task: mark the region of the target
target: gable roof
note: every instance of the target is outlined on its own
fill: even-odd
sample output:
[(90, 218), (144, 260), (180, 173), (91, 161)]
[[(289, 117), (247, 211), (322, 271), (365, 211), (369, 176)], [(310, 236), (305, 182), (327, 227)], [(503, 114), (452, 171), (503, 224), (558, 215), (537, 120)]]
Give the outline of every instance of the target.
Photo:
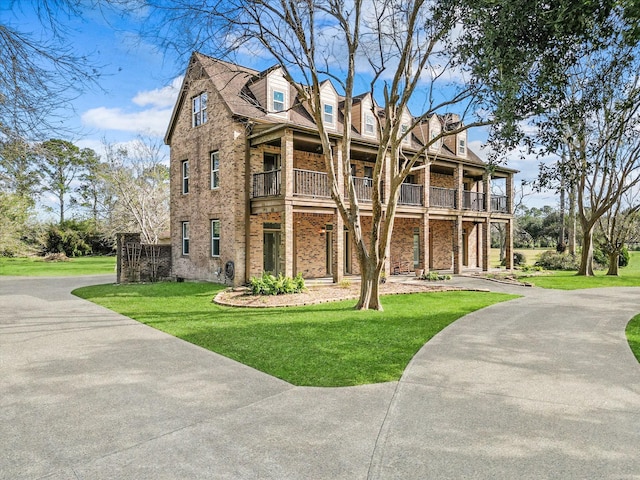
[[(189, 82), (199, 78), (208, 78), (222, 98), (224, 106), (232, 116), (247, 118), (269, 124), (288, 124), (315, 130), (316, 125), (306, 105), (299, 98), (295, 86), (291, 85), (289, 95), (293, 100), (288, 120), (268, 115), (265, 107), (259, 103), (249, 87), (253, 83), (262, 79), (279, 68), (278, 64), (261, 71), (221, 60), (195, 51), (191, 57), (171, 118), (164, 140), (166, 144), (170, 143), (178, 114), (186, 98)], [(482, 166), (487, 164), (467, 147), (467, 155), (463, 162)], [(382, 113), (369, 91), (353, 97), (354, 105), (369, 97), (373, 103), (375, 109)], [(327, 82), (336, 94), (338, 106), (344, 105), (344, 96), (337, 93), (331, 81), (327, 79), (322, 82), (323, 87)], [(444, 127), (456, 120), (455, 116), (436, 115)], [(371, 138), (363, 136), (352, 127), (353, 139), (371, 143)], [(338, 114), (336, 118), (336, 131), (342, 131), (343, 119), (341, 108), (338, 108)], [(441, 152), (447, 156), (457, 160), (461, 160), (442, 143)], [(415, 145), (423, 145), (413, 134), (410, 141)], [(411, 115), (407, 107), (406, 114)]]

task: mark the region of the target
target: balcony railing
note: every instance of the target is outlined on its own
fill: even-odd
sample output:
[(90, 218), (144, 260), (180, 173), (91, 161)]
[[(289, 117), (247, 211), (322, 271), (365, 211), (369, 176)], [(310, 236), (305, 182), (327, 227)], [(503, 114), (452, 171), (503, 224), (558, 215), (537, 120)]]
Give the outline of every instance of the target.
[(272, 196), (276, 196), (280, 195), (281, 187), (281, 170), (273, 170), (273, 171), (257, 173), (253, 175), (253, 180), (252, 197), (255, 198)]
[(406, 183), (401, 185), (399, 198), (398, 203), (401, 205), (416, 205), (418, 206), (423, 205), (423, 185), (409, 184)]
[[(298, 169), (294, 169), (293, 195), (315, 198), (331, 198), (327, 174), (322, 172)], [(281, 195), (281, 169), (253, 174), (252, 197), (255, 198)], [(437, 187), (430, 187), (429, 203), (431, 207), (457, 209), (457, 190), (453, 189)], [(419, 206), (424, 204), (423, 185), (411, 184), (401, 184), (398, 205), (412, 205)], [(485, 211), (485, 194), (480, 192), (462, 191), (462, 209), (477, 211)], [(352, 177), (358, 201), (370, 202), (372, 195), (372, 179), (361, 177)], [(496, 212), (507, 213), (507, 196), (493, 195), (491, 199), (491, 211)], [(349, 195), (345, 187), (345, 196)], [(384, 188), (381, 194), (384, 198)]]
[(480, 192), (463, 191), (463, 208), (467, 210), (480, 211), (485, 211), (485, 205), (484, 201), (485, 197), (485, 194)]
[(457, 207), (457, 190), (453, 189), (437, 187), (430, 187), (430, 192), (429, 205), (433, 207), (438, 207), (456, 209)]
[(507, 196), (496, 195), (491, 197), (491, 210), (495, 212), (508, 213), (507, 202)]
[(321, 172), (297, 169), (294, 169), (294, 195), (307, 196), (317, 198), (330, 198), (331, 196), (328, 181), (328, 177), (326, 173)]
[[(356, 193), (356, 197), (359, 201), (366, 202), (371, 202), (372, 196), (372, 191), (373, 181), (371, 178), (359, 177), (352, 177), (354, 185), (354, 189)], [(345, 197), (348, 197), (348, 188), (349, 187), (345, 186)]]

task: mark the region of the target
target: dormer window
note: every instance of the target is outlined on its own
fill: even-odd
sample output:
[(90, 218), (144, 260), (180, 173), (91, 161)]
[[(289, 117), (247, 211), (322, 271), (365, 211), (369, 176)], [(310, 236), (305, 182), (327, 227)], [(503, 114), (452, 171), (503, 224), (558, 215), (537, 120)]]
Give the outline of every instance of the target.
[[(406, 124), (402, 124), (401, 127), (401, 136), (406, 134), (406, 133), (408, 130), (408, 125)], [(409, 135), (407, 135), (403, 137), (402, 142), (405, 143), (409, 143)]]
[(203, 92), (198, 95), (192, 98), (192, 126), (196, 127), (203, 124), (207, 122), (207, 92)]
[(365, 112), (365, 126), (364, 130), (365, 134), (372, 135), (374, 134), (375, 128), (375, 122), (373, 114), (369, 112)]
[(281, 112), (285, 110), (285, 92), (277, 90), (273, 90), (272, 103), (272, 110), (275, 112)]
[(458, 155), (466, 155), (466, 142), (465, 138), (459, 138), (458, 141)]
[(441, 139), (435, 140), (434, 142), (434, 139), (436, 139), (439, 133), (435, 131), (431, 131), (431, 139), (433, 142), (430, 147), (436, 149), (440, 147), (441, 141)]
[(326, 103), (325, 102), (323, 109), (323, 119), (324, 123), (330, 125), (334, 125), (334, 106), (330, 104)]

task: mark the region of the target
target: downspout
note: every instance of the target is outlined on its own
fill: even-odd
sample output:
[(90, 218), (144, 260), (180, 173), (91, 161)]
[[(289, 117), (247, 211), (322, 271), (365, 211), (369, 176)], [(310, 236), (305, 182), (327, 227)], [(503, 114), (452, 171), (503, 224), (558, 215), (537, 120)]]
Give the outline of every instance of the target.
[(245, 128), (245, 212), (245, 265), (244, 284), (250, 280), (251, 266), (251, 190), (252, 184), (251, 177), (251, 152), (250, 148), (251, 142), (251, 135), (254, 123), (252, 121), (248, 121)]

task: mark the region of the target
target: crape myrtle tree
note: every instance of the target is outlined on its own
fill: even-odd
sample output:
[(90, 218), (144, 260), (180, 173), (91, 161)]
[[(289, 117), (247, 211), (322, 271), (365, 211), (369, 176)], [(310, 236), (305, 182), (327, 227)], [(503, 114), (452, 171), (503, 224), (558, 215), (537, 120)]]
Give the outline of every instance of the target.
[[(156, 18), (146, 24), (166, 46), (187, 55), (193, 50), (205, 50), (223, 58), (256, 54), (273, 59), (311, 111), (317, 125), (333, 200), (352, 237), (361, 272), (361, 290), (356, 309), (381, 309), (378, 286), (392, 232), (400, 188), (407, 176), (429, 165), (425, 158), (430, 146), (444, 137), (478, 125), (492, 125), (492, 138), (505, 148), (519, 140), (518, 121), (553, 105), (567, 64), (575, 59), (575, 45), (582, 43), (594, 24), (606, 20), (614, 2), (602, 1), (566, 1), (532, 2), (528, 0), (444, 1), (405, 0), (298, 0), (154, 1)], [(366, 88), (379, 107), (372, 112), (377, 120), (379, 145), (373, 170), (371, 230), (363, 231), (360, 208), (350, 173), (352, 103), (356, 95)], [(333, 147), (322, 121), (321, 83), (329, 78), (344, 97), (343, 110), (344, 120), (339, 147)], [(407, 152), (402, 141), (435, 113), (452, 120), (418, 152)], [(403, 115), (410, 106), (421, 111), (412, 117), (412, 123), (403, 129)], [(391, 171), (391, 178), (381, 195), (385, 170)], [(348, 194), (343, 196), (338, 185), (345, 184)], [(459, 117), (445, 116), (450, 112), (458, 113)]]

